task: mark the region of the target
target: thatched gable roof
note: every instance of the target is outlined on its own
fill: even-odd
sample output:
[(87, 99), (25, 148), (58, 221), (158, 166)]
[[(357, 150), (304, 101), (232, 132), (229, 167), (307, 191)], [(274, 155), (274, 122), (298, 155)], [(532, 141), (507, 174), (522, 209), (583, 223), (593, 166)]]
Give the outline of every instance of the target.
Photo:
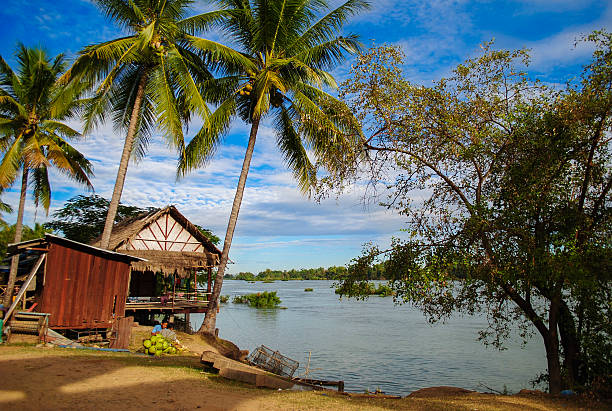
[[(193, 224), (173, 206), (169, 206), (162, 209), (154, 210), (123, 221), (114, 226), (111, 236), (109, 250), (146, 259), (132, 264), (133, 269), (137, 271), (162, 271), (167, 274), (176, 273), (181, 276), (189, 274), (193, 269), (218, 266), (221, 255), (221, 251)], [(99, 245), (101, 238), (97, 238), (92, 244)]]

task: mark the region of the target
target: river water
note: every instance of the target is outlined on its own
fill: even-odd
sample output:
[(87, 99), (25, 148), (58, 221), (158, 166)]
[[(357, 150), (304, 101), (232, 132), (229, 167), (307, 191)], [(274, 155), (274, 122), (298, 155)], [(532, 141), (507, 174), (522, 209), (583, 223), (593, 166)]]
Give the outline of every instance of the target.
[[(362, 392), (380, 389), (388, 394), (406, 395), (421, 388), (446, 385), (481, 391), (488, 391), (483, 385), (499, 391), (516, 392), (523, 388), (531, 388), (529, 381), (546, 369), (545, 350), (537, 335), (524, 348), (517, 335), (507, 345), (508, 350), (500, 351), (477, 342), (478, 332), (486, 326), (486, 320), (478, 316), (454, 317), (443, 324), (430, 325), (419, 310), (407, 305), (395, 306), (391, 297), (383, 298), (375, 296), (366, 301), (358, 301), (344, 298), (340, 300), (331, 287), (332, 281), (277, 281), (273, 283), (258, 282), (254, 284), (239, 280), (225, 280), (222, 294), (232, 296), (267, 291), (276, 291), (286, 309), (256, 309), (240, 304), (227, 303), (222, 305), (217, 322), (220, 337), (234, 342), (242, 349), (252, 350), (263, 344), (301, 363), (296, 375), (304, 375), (311, 351), (308, 378), (344, 380), (346, 391)], [(199, 328), (203, 315), (192, 315), (192, 327)], [(314, 292), (305, 292), (304, 288), (313, 288)]]

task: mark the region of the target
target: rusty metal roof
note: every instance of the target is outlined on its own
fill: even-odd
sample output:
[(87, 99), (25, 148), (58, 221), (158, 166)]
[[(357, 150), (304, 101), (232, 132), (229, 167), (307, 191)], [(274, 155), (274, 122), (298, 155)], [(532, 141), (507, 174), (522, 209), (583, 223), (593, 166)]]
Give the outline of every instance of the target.
[(54, 243), (88, 253), (93, 255), (102, 256), (115, 260), (128, 262), (137, 261), (148, 261), (143, 258), (120, 253), (108, 250), (71, 240), (51, 234), (47, 233), (44, 238), (41, 238), (8, 245), (7, 254), (10, 256), (32, 248), (44, 247), (50, 243)]

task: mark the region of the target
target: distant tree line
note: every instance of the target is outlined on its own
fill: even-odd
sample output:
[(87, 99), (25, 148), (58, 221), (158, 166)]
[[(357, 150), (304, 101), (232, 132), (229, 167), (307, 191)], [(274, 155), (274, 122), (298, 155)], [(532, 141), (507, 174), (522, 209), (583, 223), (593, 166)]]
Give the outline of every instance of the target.
[[(282, 280), (339, 280), (348, 275), (347, 267), (341, 266), (332, 266), (327, 268), (322, 267), (316, 268), (308, 268), (285, 270), (275, 270), (267, 269), (256, 274), (249, 272), (240, 272), (234, 275), (227, 274), (223, 277), (226, 279), (231, 279), (249, 281)], [(385, 280), (383, 264), (377, 264), (370, 267), (367, 275), (369, 280)]]

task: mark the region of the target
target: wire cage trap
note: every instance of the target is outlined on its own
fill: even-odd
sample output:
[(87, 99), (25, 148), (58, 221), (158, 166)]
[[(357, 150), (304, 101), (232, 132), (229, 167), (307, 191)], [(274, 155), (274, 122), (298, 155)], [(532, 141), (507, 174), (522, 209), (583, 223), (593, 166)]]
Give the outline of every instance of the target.
[(263, 345), (255, 349), (247, 358), (250, 364), (258, 367), (275, 374), (291, 378), (292, 378), (300, 363), (275, 351)]

